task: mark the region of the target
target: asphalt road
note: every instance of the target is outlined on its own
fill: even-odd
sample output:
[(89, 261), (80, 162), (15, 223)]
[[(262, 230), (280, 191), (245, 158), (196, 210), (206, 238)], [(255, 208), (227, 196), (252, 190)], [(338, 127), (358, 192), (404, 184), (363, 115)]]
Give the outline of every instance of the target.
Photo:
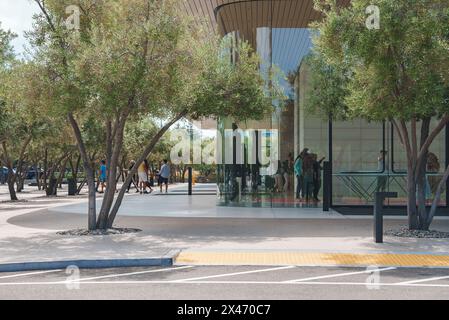
[(177, 266), (168, 268), (143, 268), (78, 270), (74, 268), (67, 270), (25, 272), (0, 274), (0, 299), (104, 299), (197, 300), (267, 300), (334, 299), (449, 299), (449, 269), (383, 268), (373, 271), (362, 268), (311, 267), (268, 267), (246, 266)]

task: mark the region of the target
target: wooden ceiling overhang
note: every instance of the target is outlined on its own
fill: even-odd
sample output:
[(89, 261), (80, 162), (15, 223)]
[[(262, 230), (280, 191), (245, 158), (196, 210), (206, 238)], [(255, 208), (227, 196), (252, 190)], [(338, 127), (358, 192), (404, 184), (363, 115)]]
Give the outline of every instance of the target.
[[(263, 27), (282, 28), (308, 28), (311, 22), (315, 21), (320, 18), (320, 14), (314, 10), (313, 0), (184, 0), (184, 6), (187, 13), (205, 21), (212, 30), (217, 29), (223, 35), (236, 31), (243, 38), (254, 44), (257, 28)], [(338, 4), (345, 6), (349, 4), (351, 0), (340, 0)]]

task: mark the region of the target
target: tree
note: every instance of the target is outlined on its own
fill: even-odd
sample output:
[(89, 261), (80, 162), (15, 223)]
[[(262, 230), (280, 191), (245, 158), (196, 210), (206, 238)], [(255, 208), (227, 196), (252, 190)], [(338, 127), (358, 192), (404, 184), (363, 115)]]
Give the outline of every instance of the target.
[[(271, 98), (265, 94), (264, 81), (258, 71), (259, 59), (251, 51), (248, 45), (241, 44), (236, 50), (241, 54), (239, 64), (230, 65), (229, 53), (221, 54), (227, 47), (219, 46), (215, 38), (209, 43), (198, 25), (192, 24), (182, 13), (178, 12), (179, 1), (125, 0), (109, 1), (79, 0), (77, 4), (83, 14), (79, 32), (68, 31), (64, 22), (65, 7), (74, 1), (35, 0), (43, 13), (37, 18), (33, 41), (38, 49), (39, 60), (48, 70), (48, 78), (51, 83), (51, 104), (57, 113), (65, 115), (72, 127), (87, 176), (89, 191), (89, 230), (111, 228), (125, 193), (123, 187), (115, 201), (117, 185), (117, 167), (123, 150), (124, 134), (127, 122), (140, 116), (166, 119), (164, 124), (153, 137), (144, 143), (145, 147), (124, 185), (129, 184), (138, 167), (151, 153), (161, 138), (174, 123), (186, 116), (196, 117), (209, 116), (234, 116), (242, 119), (260, 117), (271, 108)], [(93, 114), (104, 129), (108, 179), (108, 186), (97, 220), (95, 199), (94, 170), (88, 155), (79, 118), (86, 114)]]
[[(9, 31), (2, 30), (0, 25), (0, 98), (0, 130), (2, 133), (1, 138), (2, 148), (6, 143), (6, 136), (4, 133), (8, 130), (9, 122), (8, 114), (6, 108), (6, 101), (5, 94), (7, 93), (7, 89), (5, 85), (5, 78), (9, 75), (11, 64), (14, 63), (14, 56), (13, 49), (10, 42), (17, 36)], [(14, 178), (15, 176), (10, 159), (9, 154), (5, 154), (5, 150), (3, 147), (2, 150), (3, 160), (8, 168), (8, 176), (7, 178), (11, 200), (15, 201), (18, 200), (14, 188)]]
[[(237, 48), (232, 48), (240, 58), (236, 64), (231, 64), (231, 52), (230, 41), (208, 40), (208, 42), (201, 42), (195, 46), (191, 44), (196, 40), (191, 38), (186, 34), (187, 47), (189, 51), (189, 59), (186, 64), (181, 64), (174, 79), (170, 82), (169, 93), (157, 108), (171, 109), (172, 116), (153, 138), (147, 142), (144, 152), (142, 153), (124, 184), (125, 186), (129, 184), (139, 165), (151, 154), (161, 137), (178, 121), (187, 116), (194, 119), (205, 117), (233, 117), (244, 121), (250, 119), (261, 119), (272, 111), (272, 99), (277, 98), (282, 106), (284, 99), (281, 88), (274, 82), (267, 95), (265, 81), (259, 71), (260, 60), (247, 43), (241, 43)], [(108, 228), (112, 226), (121, 204), (126, 190), (122, 188), (109, 215), (108, 222)]]
[[(142, 143), (150, 140), (158, 132), (160, 125), (158, 126), (156, 121), (149, 117), (146, 117), (142, 119), (132, 120), (128, 122), (125, 129), (124, 146), (122, 153), (127, 165), (132, 160), (136, 159), (142, 154)], [(169, 136), (170, 132), (167, 132), (154, 149), (149, 159), (148, 159), (150, 163), (158, 163), (167, 158), (173, 145), (170, 141)]]
[(324, 60), (323, 56), (318, 53), (312, 53), (305, 57), (303, 63), (305, 63), (309, 69), (311, 74), (309, 86), (308, 87), (310, 91), (305, 100), (305, 107), (308, 111), (325, 119), (329, 118), (333, 120), (339, 119), (344, 120), (352, 116), (345, 102), (345, 98), (349, 93), (347, 88), (348, 82), (347, 69), (342, 65), (331, 65)]
[[(15, 61), (10, 67), (7, 74), (2, 81), (5, 91), (3, 95), (4, 107), (2, 111), (2, 117), (6, 119), (0, 133), (2, 140), (2, 147), (3, 157), (9, 172), (8, 183), (11, 199), (18, 199), (13, 185), (17, 184), (17, 191), (21, 192), (31, 164), (38, 154), (44, 163), (43, 182), (43, 187), (49, 196), (55, 194), (57, 185), (53, 183), (47, 183), (47, 179), (61, 181), (63, 177), (62, 173), (68, 156), (73, 150), (74, 146), (67, 137), (71, 135), (66, 133), (67, 126), (61, 118), (48, 113), (46, 105), (48, 88), (42, 80), (41, 76), (44, 70), (32, 61), (27, 62)], [(59, 170), (59, 177), (54, 176)]]
[[(313, 82), (326, 84), (325, 77), (332, 71), (329, 86), (322, 87), (320, 92), (314, 91), (316, 98), (314, 104), (322, 98), (327, 102), (319, 106), (325, 108), (327, 114), (359, 117), (372, 121), (391, 121), (395, 128), (405, 149), (407, 157), (407, 186), (408, 200), (407, 207), (410, 229), (427, 230), (431, 224), (439, 199), (440, 189), (430, 211), (425, 207), (425, 179), (427, 156), (430, 147), (437, 136), (449, 122), (449, 8), (447, 0), (374, 0), (354, 0), (349, 7), (339, 7), (334, 0), (315, 0), (315, 8), (323, 14), (322, 20), (313, 25), (318, 31), (314, 39), (315, 48), (314, 57), (310, 60), (315, 71)], [(369, 23), (372, 17), (367, 15), (367, 7), (376, 5), (380, 10), (380, 29), (372, 28)], [(439, 119), (436, 128), (430, 128), (431, 119)], [(419, 137), (417, 125), (421, 121), (421, 132)], [(449, 167), (444, 177), (446, 179), (449, 172)]]

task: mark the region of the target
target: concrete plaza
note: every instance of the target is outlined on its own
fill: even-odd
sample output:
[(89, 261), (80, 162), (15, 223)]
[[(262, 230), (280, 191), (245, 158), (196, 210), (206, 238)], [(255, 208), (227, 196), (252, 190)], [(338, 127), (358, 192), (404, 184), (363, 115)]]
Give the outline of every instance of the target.
[[(264, 253), (268, 255), (285, 254), (335, 253), (340, 254), (405, 254), (449, 256), (449, 239), (404, 239), (387, 237), (384, 244), (374, 244), (372, 238), (372, 222), (370, 217), (362, 216), (345, 217), (334, 212), (324, 213), (319, 209), (230, 208), (216, 206), (216, 196), (207, 193), (190, 197), (181, 193), (185, 186), (179, 186), (169, 195), (154, 194), (150, 195), (131, 194), (127, 196), (116, 222), (116, 226), (140, 228), (143, 232), (135, 234), (89, 237), (70, 237), (56, 235), (57, 231), (86, 227), (86, 196), (74, 197), (50, 198), (31, 192), (24, 195), (29, 201), (15, 203), (5, 202), (1, 203), (0, 230), (0, 265), (28, 262), (122, 259), (144, 259), (162, 257), (190, 257), (203, 253), (224, 254), (242, 253), (247, 254)], [(403, 217), (390, 217), (385, 221), (386, 229), (399, 227), (407, 223)], [(449, 219), (438, 217), (432, 228), (442, 231), (449, 231)], [(268, 260), (264, 262), (259, 259), (253, 264), (284, 264), (283, 260)], [(208, 264), (208, 260), (200, 259), (196, 264)], [(232, 264), (239, 264), (239, 260), (232, 260)], [(249, 260), (243, 260), (247, 265)]]

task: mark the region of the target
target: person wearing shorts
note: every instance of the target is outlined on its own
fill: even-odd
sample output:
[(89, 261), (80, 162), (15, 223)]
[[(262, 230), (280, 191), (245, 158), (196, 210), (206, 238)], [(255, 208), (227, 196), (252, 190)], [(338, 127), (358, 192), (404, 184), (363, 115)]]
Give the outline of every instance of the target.
[(162, 194), (163, 190), (163, 186), (165, 183), (165, 192), (168, 193), (168, 187), (170, 175), (170, 167), (168, 164), (168, 160), (164, 160), (164, 163), (161, 168), (159, 177), (160, 187), (160, 191)]
[(140, 194), (148, 194), (147, 189), (146, 191), (148, 179), (148, 167), (146, 163), (147, 162), (142, 162), (138, 169), (139, 184), (140, 190)]
[(101, 161), (100, 170), (100, 175), (99, 177), (101, 189), (100, 193), (104, 193), (105, 188), (106, 186), (107, 174), (107, 170), (106, 161), (104, 160)]

